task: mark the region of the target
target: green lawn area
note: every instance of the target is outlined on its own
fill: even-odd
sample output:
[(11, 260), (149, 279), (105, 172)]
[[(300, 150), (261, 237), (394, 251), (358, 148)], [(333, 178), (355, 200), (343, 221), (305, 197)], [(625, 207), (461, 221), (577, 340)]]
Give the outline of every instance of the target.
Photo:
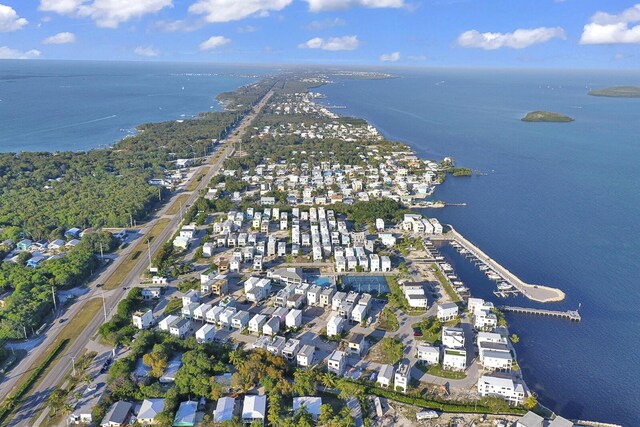
[(196, 177), (192, 179), (191, 183), (187, 186), (187, 191), (192, 191), (196, 190), (199, 184), (209, 171), (211, 169), (208, 167), (204, 167), (200, 173), (198, 173)]
[(428, 374), (439, 377), (450, 379), (462, 379), (466, 378), (466, 374), (463, 372), (445, 370), (439, 365), (428, 365), (421, 363), (417, 363), (415, 366), (422, 371)]
[(421, 330), (423, 335), (420, 337), (416, 337), (417, 340), (421, 340), (429, 342), (433, 344), (441, 339), (442, 326), (455, 327), (460, 324), (460, 319), (455, 319), (451, 321), (445, 322), (443, 325), (434, 315), (432, 317), (425, 319), (420, 322), (412, 324), (412, 328)]
[(459, 302), (461, 301), (457, 294), (443, 273), (440, 269), (436, 264), (432, 264), (432, 268), (435, 270), (435, 274), (438, 280), (442, 286), (453, 302)]
[(183, 195), (178, 196), (171, 206), (167, 209), (166, 214), (169, 215), (174, 215), (179, 213), (181, 205), (184, 209), (186, 203), (190, 196), (191, 195), (185, 194), (181, 194)]
[(179, 298), (175, 298), (170, 300), (165, 308), (164, 313), (166, 315), (175, 313), (180, 311), (182, 307), (182, 300)]

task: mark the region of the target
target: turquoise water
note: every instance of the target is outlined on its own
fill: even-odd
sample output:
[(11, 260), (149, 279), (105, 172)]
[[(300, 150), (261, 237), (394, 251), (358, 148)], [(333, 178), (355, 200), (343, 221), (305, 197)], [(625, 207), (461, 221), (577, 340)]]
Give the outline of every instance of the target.
[(327, 287), (331, 285), (332, 284), (332, 280), (330, 278), (326, 277), (316, 277), (312, 279), (311, 280), (311, 284), (317, 285), (323, 287)]
[(0, 60), (0, 151), (42, 151), (83, 150), (112, 144), (134, 131), (136, 126), (144, 122), (186, 119), (205, 111), (218, 111), (222, 109), (215, 99), (216, 95), (255, 80), (248, 76), (263, 74), (269, 70), (256, 67), (234, 67), (206, 64), (189, 64), (70, 61), (20, 61)]
[[(640, 151), (640, 100), (587, 97), (587, 88), (640, 83), (638, 72), (606, 71), (589, 72), (573, 71), (432, 70), (423, 72), (403, 71), (399, 79), (380, 81), (344, 81), (321, 88), (329, 104), (348, 106), (337, 112), (367, 118), (387, 137), (409, 143), (423, 158), (454, 157), (459, 165), (482, 171), (486, 176), (450, 179), (436, 191), (435, 198), (451, 202), (466, 202), (468, 206), (424, 211), (453, 226), (525, 281), (560, 287), (568, 294), (565, 302), (544, 306), (555, 309), (574, 309), (581, 303), (582, 323), (509, 315), (510, 328), (522, 338), (517, 348), (526, 381), (538, 393), (542, 402), (567, 417), (598, 420), (640, 426), (640, 370), (637, 365), (639, 351), (640, 303), (640, 239), (640, 181), (636, 174)], [(460, 270), (460, 276), (475, 294), (495, 300), (481, 274), (454, 252), (444, 251)], [(539, 109), (566, 113), (577, 120), (572, 123), (524, 123), (519, 120), (526, 112)]]

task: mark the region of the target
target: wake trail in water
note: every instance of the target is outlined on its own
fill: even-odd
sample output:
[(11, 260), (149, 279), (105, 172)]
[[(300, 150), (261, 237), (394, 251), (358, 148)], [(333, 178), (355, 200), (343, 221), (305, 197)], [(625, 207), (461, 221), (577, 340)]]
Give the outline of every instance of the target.
[(29, 132), (19, 134), (22, 136), (27, 136), (39, 134), (63, 129), (71, 128), (84, 125), (102, 121), (112, 119), (118, 116), (116, 114), (108, 116), (99, 118), (81, 122), (51, 128), (36, 130)]

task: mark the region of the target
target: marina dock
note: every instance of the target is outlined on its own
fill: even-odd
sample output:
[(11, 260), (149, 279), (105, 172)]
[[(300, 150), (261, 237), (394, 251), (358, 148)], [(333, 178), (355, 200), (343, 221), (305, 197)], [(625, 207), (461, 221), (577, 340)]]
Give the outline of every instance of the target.
[(505, 306), (501, 306), (500, 309), (505, 312), (533, 315), (546, 316), (565, 318), (569, 320), (578, 322), (581, 320), (581, 316), (577, 310), (558, 311), (542, 309), (527, 308), (521, 307)]
[[(525, 282), (486, 254), (479, 248), (465, 238), (452, 227), (449, 225), (450, 231), (444, 235), (440, 237), (440, 240), (446, 240), (456, 244), (465, 250), (467, 254), (478, 262), (489, 267), (495, 275), (495, 280), (503, 281), (507, 283), (531, 300), (544, 303), (561, 301), (565, 298), (565, 294), (562, 290), (546, 286), (535, 284), (530, 284)], [(431, 239), (437, 240), (435, 237)]]

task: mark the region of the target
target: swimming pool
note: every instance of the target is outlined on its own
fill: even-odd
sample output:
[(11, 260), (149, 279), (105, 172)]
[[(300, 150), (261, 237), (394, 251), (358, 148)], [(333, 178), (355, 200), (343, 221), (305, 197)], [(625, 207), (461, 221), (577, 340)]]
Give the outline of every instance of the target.
[(384, 294), (389, 293), (389, 288), (385, 276), (342, 276), (342, 283), (345, 289), (352, 290), (358, 292), (364, 292), (374, 294)]

